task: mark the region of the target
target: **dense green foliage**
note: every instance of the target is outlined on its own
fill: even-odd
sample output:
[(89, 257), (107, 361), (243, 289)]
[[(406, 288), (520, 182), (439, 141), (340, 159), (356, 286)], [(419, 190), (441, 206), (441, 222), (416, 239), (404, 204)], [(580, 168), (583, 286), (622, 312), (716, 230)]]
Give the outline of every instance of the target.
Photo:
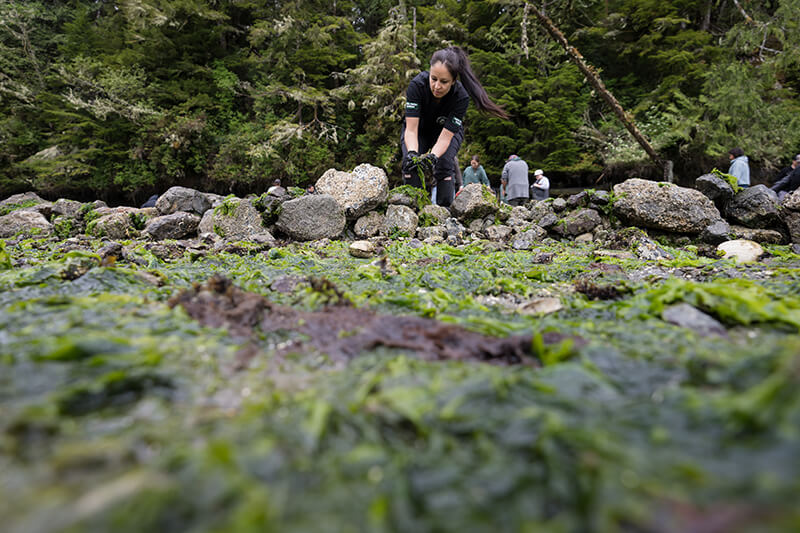
[[(405, 85), (436, 49), (450, 44), (465, 45), (488, 92), (512, 114), (510, 123), (469, 110), (462, 163), (473, 153), (480, 154), (491, 179), (497, 181), (502, 161), (513, 151), (561, 183), (622, 172), (630, 166), (646, 172), (648, 163), (642, 151), (531, 14), (534, 5), (517, 0), (478, 1), (296, 0), (287, 3), (262, 0), (70, 0), (0, 0), (0, 196), (31, 189), (50, 195), (137, 200), (178, 184), (226, 193), (260, 192), (275, 176), (302, 187), (331, 167), (346, 169), (367, 161), (384, 167), (398, 181), (398, 139)], [(800, 61), (799, 0), (738, 2), (671, 0), (562, 0), (546, 2), (547, 13), (602, 75), (608, 87), (636, 119), (661, 155), (675, 160), (678, 175), (686, 180), (725, 162), (724, 153), (735, 144), (744, 147), (756, 179), (767, 177), (800, 147)]]
[[(666, 247), (673, 260), (649, 261), (600, 256), (596, 244), (547, 241), (536, 250), (553, 256), (549, 264), (532, 263), (530, 252), (493, 249), (485, 240), (458, 247), (387, 243), (382, 264), (348, 255), (346, 242), (316, 243), (238, 253), (187, 252), (164, 261), (154, 255), (161, 243), (131, 243), (132, 252), (112, 266), (100, 266), (101, 240), (68, 243), (54, 240), (0, 240), (0, 517), (8, 533), (185, 531), (200, 532), (451, 532), (542, 531), (565, 532), (697, 531), (784, 532), (800, 528), (797, 494), (800, 489), (800, 257), (785, 246), (769, 246), (770, 257), (754, 265), (698, 256), (694, 247)], [(303, 335), (289, 328), (243, 336), (228, 328), (204, 327), (166, 300), (219, 272), (231, 278), (238, 287), (296, 309), (320, 309), (327, 297), (308, 278), (328, 279), (357, 306), (389, 314), (387, 323), (403, 315), (429, 317), (497, 337), (531, 333), (533, 354), (542, 364), (500, 366), (478, 361), (423, 361), (401, 348), (371, 348), (343, 363), (320, 350), (302, 350)], [(679, 302), (693, 305), (725, 324), (725, 333), (706, 336), (662, 319), (664, 309)], [(617, 300), (594, 300), (575, 290), (578, 280), (627, 289)], [(542, 297), (556, 298), (562, 309), (546, 316), (528, 306)], [(357, 333), (339, 329), (337, 339)]]

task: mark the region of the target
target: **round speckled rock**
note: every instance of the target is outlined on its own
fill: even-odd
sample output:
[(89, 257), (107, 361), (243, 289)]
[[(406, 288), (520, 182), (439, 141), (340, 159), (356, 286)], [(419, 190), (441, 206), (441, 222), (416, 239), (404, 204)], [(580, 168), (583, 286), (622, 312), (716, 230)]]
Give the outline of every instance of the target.
[(617, 199), (614, 204), (614, 212), (628, 224), (678, 233), (699, 234), (714, 222), (721, 219), (721, 215), (710, 199), (698, 190), (681, 187), (671, 183), (657, 182), (633, 178), (614, 186), (614, 193)]
[(347, 219), (355, 220), (387, 200), (388, 194), (388, 179), (386, 173), (383, 169), (367, 164), (361, 164), (354, 168), (352, 172), (347, 172), (329, 169), (320, 177), (315, 186), (318, 193), (332, 195), (343, 208)]

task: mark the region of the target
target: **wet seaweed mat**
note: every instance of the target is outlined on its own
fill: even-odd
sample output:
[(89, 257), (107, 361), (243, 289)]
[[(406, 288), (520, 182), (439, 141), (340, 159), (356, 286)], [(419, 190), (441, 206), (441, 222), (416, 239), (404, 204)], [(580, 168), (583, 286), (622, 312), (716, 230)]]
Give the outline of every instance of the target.
[(261, 249), (241, 245), (202, 256), (192, 253), (159, 257), (145, 244), (132, 244), (116, 262), (100, 261), (106, 241), (62, 242), (32, 239), (9, 242), (0, 249), (0, 521), (12, 533), (184, 531), (201, 532), (309, 531), (446, 532), (545, 531), (568, 532), (779, 532), (800, 530), (800, 314), (800, 257), (786, 247), (769, 247), (770, 257), (750, 266), (701, 255), (696, 248), (663, 246), (672, 259), (642, 260), (631, 251), (611, 255), (597, 243), (546, 242), (531, 252), (496, 249), (481, 240), (459, 247), (386, 242), (379, 261), (353, 258), (342, 241)]

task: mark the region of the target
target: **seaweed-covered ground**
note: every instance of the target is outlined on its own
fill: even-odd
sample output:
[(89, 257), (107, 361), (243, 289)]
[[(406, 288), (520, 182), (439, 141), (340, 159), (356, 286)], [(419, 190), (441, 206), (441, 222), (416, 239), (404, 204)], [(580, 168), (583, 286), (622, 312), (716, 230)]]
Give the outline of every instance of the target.
[(800, 531), (800, 257), (784, 246), (767, 247), (769, 256), (752, 265), (698, 255), (696, 247), (662, 247), (673, 258), (646, 262), (623, 250), (605, 251), (598, 244), (548, 241), (535, 251), (508, 251), (482, 240), (460, 247), (387, 241), (379, 259), (354, 259), (345, 242), (322, 242), (262, 250), (242, 245), (227, 253), (156, 254), (143, 243), (124, 259), (97, 253), (106, 241), (0, 240), (0, 520), (6, 533), (103, 531), (262, 532), (455, 531), (747, 532)]

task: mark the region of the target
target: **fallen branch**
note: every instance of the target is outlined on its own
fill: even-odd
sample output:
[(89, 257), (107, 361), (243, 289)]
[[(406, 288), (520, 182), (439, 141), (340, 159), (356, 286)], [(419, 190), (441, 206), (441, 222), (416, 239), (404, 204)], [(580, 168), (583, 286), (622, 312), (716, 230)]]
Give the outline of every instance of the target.
[(599, 75), (592, 66), (587, 63), (577, 49), (569, 44), (565, 36), (541, 10), (533, 6), (533, 12), (551, 36), (555, 40), (564, 48), (568, 56), (578, 67), (590, 83), (612, 109), (626, 128), (648, 155), (664, 172), (664, 179), (669, 182), (673, 182), (672, 167), (672, 162), (664, 160), (659, 156), (635, 124), (632, 116), (625, 111), (613, 95), (605, 86)]

